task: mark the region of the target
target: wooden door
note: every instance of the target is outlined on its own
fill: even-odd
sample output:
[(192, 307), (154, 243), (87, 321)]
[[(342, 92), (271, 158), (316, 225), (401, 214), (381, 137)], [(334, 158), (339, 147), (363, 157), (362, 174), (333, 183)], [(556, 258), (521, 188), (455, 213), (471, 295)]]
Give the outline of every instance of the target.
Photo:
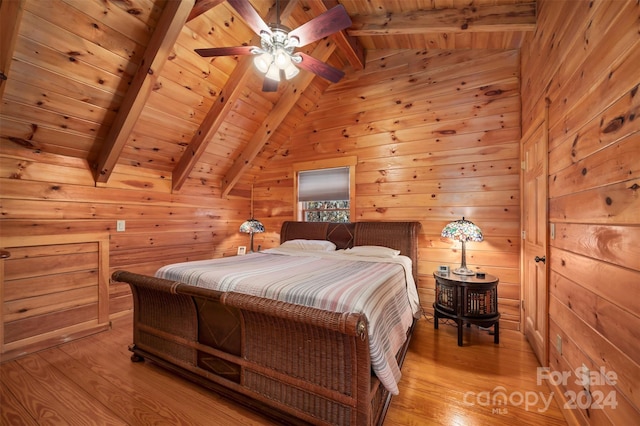
[(548, 190), (548, 109), (545, 109), (545, 116), (536, 130), (523, 140), (523, 226), (524, 236), (523, 243), (524, 247), (523, 270), (523, 321), (524, 332), (541, 364), (545, 367), (548, 363), (548, 292), (546, 259), (547, 251), (547, 230), (548, 214), (547, 210)]

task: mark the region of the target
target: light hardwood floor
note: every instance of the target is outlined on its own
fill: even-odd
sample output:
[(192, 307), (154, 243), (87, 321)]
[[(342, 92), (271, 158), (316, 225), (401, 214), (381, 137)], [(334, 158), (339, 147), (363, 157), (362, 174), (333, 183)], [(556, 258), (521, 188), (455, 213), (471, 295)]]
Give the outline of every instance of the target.
[[(112, 330), (1, 364), (0, 369), (2, 425), (103, 425), (107, 424), (152, 425), (269, 425), (275, 424), (205, 389), (177, 377), (150, 363), (131, 363), (127, 347), (131, 340), (131, 317), (127, 316), (115, 320)], [(457, 347), (456, 328), (441, 321), (440, 330), (434, 330), (432, 320), (423, 318), (418, 323), (404, 366), (399, 395), (393, 398), (384, 425), (566, 425), (565, 419), (554, 401), (547, 410), (539, 397), (550, 398), (546, 384), (536, 385), (537, 362), (527, 342), (519, 332), (501, 330), (500, 345), (494, 345), (492, 335), (475, 327), (465, 328), (464, 347)], [(489, 398), (501, 390), (508, 396), (507, 405), (494, 405)], [(540, 401), (526, 408), (526, 401), (534, 401), (534, 394)]]

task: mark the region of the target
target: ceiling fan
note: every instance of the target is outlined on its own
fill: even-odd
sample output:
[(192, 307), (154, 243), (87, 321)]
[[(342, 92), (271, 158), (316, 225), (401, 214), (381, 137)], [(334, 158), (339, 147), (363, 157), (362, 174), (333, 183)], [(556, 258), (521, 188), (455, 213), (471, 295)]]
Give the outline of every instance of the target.
[(277, 23), (267, 25), (252, 6), (248, 0), (228, 0), (228, 2), (261, 39), (261, 46), (244, 46), (197, 49), (194, 50), (203, 57), (238, 55), (255, 55), (254, 62), (259, 71), (265, 74), (265, 78), (262, 91), (269, 92), (277, 91), (279, 80), (288, 80), (296, 76), (301, 68), (316, 74), (332, 82), (337, 82), (344, 76), (343, 72), (303, 52), (295, 52), (296, 48), (305, 46), (329, 35), (349, 27), (353, 23), (342, 5), (338, 5), (293, 30), (279, 24), (279, 2), (276, 0), (276, 7)]

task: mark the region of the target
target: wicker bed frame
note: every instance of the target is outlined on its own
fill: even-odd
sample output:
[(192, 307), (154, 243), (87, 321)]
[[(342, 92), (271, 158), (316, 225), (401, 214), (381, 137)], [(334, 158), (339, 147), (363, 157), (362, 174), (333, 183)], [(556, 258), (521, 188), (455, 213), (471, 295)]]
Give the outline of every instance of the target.
[[(341, 314), (237, 293), (224, 293), (191, 286), (181, 283), (117, 270), (112, 276), (113, 280), (130, 283), (134, 302), (134, 342), (130, 347), (133, 362), (148, 359), (185, 377), (264, 414), (290, 424), (341, 424), (365, 425), (382, 424), (391, 396), (372, 373), (365, 316), (358, 313)], [(417, 283), (417, 238), (420, 222), (362, 222), (343, 224), (284, 222), (281, 231), (281, 242), (298, 238), (331, 240), (341, 249), (361, 245), (382, 245), (396, 249), (413, 260), (413, 273)], [(401, 365), (412, 333), (409, 329), (407, 341), (396, 357)]]

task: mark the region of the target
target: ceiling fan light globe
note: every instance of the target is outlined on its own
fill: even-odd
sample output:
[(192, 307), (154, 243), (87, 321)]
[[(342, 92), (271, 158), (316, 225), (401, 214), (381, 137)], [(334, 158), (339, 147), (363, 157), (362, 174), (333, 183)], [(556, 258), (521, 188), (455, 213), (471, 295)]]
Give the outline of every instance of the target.
[(272, 63), (265, 75), (266, 78), (279, 82), (280, 80), (280, 69), (274, 64), (276, 63)]
[(254, 64), (258, 70), (262, 73), (267, 73), (268, 70), (273, 61), (273, 58), (271, 54), (267, 53), (263, 53), (254, 57)]
[(290, 62), (288, 66), (284, 69), (285, 77), (288, 81), (289, 80), (293, 78), (298, 74), (300, 70), (291, 62)]
[(276, 66), (280, 69), (286, 69), (289, 64), (291, 64), (291, 59), (289, 55), (286, 51), (280, 48), (278, 48), (275, 52), (274, 58), (274, 62)]

